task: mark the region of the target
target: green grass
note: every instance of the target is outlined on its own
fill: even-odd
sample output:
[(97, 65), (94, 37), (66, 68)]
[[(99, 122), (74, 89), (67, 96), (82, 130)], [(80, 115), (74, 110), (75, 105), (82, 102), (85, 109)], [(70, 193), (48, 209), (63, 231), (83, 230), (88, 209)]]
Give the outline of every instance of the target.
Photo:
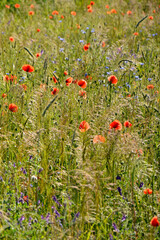
[[(92, 14), (86, 11), (90, 1), (26, 1), (1, 1), (0, 48), (0, 239), (55, 239), (104, 240), (108, 239), (125, 240), (160, 240), (160, 227), (153, 227), (150, 223), (152, 218), (156, 215), (160, 219), (160, 179), (159, 175), (160, 167), (160, 108), (159, 95), (160, 83), (159, 79), (160, 73), (160, 27), (159, 18), (160, 10), (158, 1), (129, 1), (125, 0), (113, 1), (95, 1)], [(69, 76), (76, 80), (84, 79), (88, 82), (85, 90), (87, 95), (86, 99), (78, 95), (81, 87), (73, 83), (67, 86), (65, 81)], [(122, 130), (110, 130), (110, 124), (117, 119), (122, 123)], [(79, 125), (84, 120), (89, 123), (90, 129), (84, 133), (79, 130)], [(105, 136), (106, 142), (94, 144), (92, 139), (97, 135)], [(24, 64), (34, 65), (34, 72), (27, 73), (21, 69)], [(11, 112), (8, 107), (12, 102), (18, 106), (18, 112)], [(108, 78), (114, 74), (118, 80), (116, 85), (109, 83)], [(59, 89), (58, 95), (54, 96), (50, 93), (54, 87)], [(12, 81), (5, 81), (5, 75), (17, 77)], [(130, 128), (125, 128), (123, 124), (127, 120), (133, 124)], [(49, 17), (55, 9), (60, 15), (54, 15), (52, 20)], [(152, 194), (143, 194), (146, 188), (152, 189)], [(106, 14), (112, 9), (116, 9), (117, 14)], [(84, 51), (83, 46), (90, 43), (88, 51)], [(15, 3), (21, 4), (19, 10), (14, 7)], [(27, 15), (30, 10), (36, 13), (32, 16)], [(26, 91), (21, 87), (22, 83), (28, 87)], [(57, 78), (58, 82), (54, 84), (53, 75)], [(71, 11), (76, 11), (76, 16), (70, 15)], [(40, 57), (36, 59), (36, 53), (42, 53)], [(154, 89), (146, 89), (152, 83)], [(132, 15), (127, 15), (128, 10), (132, 10)], [(5, 8), (5, 4), (10, 5), (10, 9)], [(134, 36), (133, 32), (138, 32), (139, 36)], [(14, 42), (8, 40), (12, 35)], [(148, 16), (153, 16), (153, 20), (149, 20)], [(4, 99), (2, 93), (8, 94)], [(63, 75), (66, 69), (68, 76)], [(34, 9), (29, 8), (34, 3)], [(63, 13), (65, 19), (60, 19)], [(108, 4), (110, 9), (104, 8)], [(44, 83), (45, 88), (39, 86)], [(102, 47), (103, 40), (106, 45)]]

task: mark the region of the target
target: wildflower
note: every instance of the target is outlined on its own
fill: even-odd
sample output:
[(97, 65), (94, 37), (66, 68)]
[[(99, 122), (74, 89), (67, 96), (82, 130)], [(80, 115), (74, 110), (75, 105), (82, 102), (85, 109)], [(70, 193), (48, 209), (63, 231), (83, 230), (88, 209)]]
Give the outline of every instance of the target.
[(111, 14), (111, 11), (107, 11), (107, 14)]
[(112, 225), (115, 231), (118, 232), (119, 232), (119, 230), (114, 222)]
[(79, 92), (79, 96), (82, 96), (85, 100), (87, 97), (86, 91), (80, 90)]
[(54, 10), (52, 13), (52, 15), (58, 15), (60, 13), (58, 11)]
[(104, 48), (106, 44), (104, 43), (106, 42), (102, 41), (102, 47)]
[(129, 128), (133, 125), (128, 121), (125, 121), (124, 124), (125, 127)]
[(65, 76), (69, 74), (68, 73), (67, 71), (64, 71), (64, 74)]
[(90, 7), (87, 11), (91, 13), (93, 12), (92, 7)]
[(104, 137), (101, 135), (96, 135), (93, 139), (93, 141), (94, 145), (96, 143), (104, 143), (106, 141), (105, 137)]
[(52, 77), (52, 78), (55, 84), (56, 83), (58, 82), (55, 76)]
[(132, 15), (132, 11), (128, 10), (130, 11), (127, 11), (127, 15)]
[(26, 202), (28, 202), (28, 196), (23, 196), (23, 200)]
[(121, 180), (121, 177), (118, 175), (116, 178), (116, 180)]
[(2, 98), (6, 98), (7, 96), (7, 94), (3, 93), (2, 96)]
[(64, 19), (64, 17), (65, 16), (61, 15), (61, 19)]
[(53, 19), (53, 16), (49, 16), (50, 19)]
[(153, 10), (153, 13), (157, 12), (155, 11), (157, 10)]
[(34, 67), (30, 65), (26, 64), (27, 65), (23, 65), (22, 68), (24, 71), (29, 72), (33, 72), (34, 71)]
[(91, 0), (90, 5), (94, 5), (96, 3), (92, 1)]
[(119, 186), (117, 189), (120, 195), (122, 196), (122, 190)]
[(15, 4), (15, 8), (20, 8), (20, 5), (19, 4)]
[(78, 213), (80, 212), (76, 213), (74, 217), (73, 222), (75, 222), (78, 217), (79, 219), (80, 213)]
[(28, 14), (31, 15), (29, 16), (34, 15), (34, 11), (29, 11)]
[(83, 80), (79, 80), (78, 82), (78, 86), (79, 86), (84, 89), (87, 87), (87, 82), (86, 81), (82, 79)]
[(36, 53), (36, 58), (37, 58), (41, 56), (41, 53)]
[(40, 29), (37, 29), (37, 32), (40, 32)]
[(109, 5), (106, 5), (105, 8), (109, 9)]
[(147, 88), (149, 90), (154, 88), (154, 86), (152, 85), (148, 85)]
[(119, 80), (115, 77), (117, 76), (112, 75), (108, 77), (108, 81), (111, 83), (116, 85), (118, 81)]
[(31, 3), (30, 8), (34, 8), (34, 5), (32, 4)]
[(140, 182), (139, 188), (142, 188), (144, 184), (143, 182)]
[(70, 77), (66, 79), (66, 85), (68, 86), (72, 83), (73, 79), (74, 78)]
[(79, 130), (82, 132), (84, 132), (90, 129), (90, 125), (85, 121), (82, 121), (79, 126)]
[(91, 8), (91, 5), (87, 5), (87, 9)]
[(24, 89), (25, 92), (27, 89), (27, 85), (26, 84), (23, 84), (19, 86)]
[(11, 37), (8, 39), (12, 42), (14, 42), (14, 38), (12, 37)]
[(85, 44), (83, 48), (85, 52), (86, 51), (89, 49), (89, 44)]
[(115, 9), (111, 9), (111, 13), (117, 14), (117, 11)]
[(153, 16), (151, 16), (147, 17), (151, 20), (153, 20)]
[(80, 25), (78, 24), (76, 24), (78, 30), (79, 28), (80, 30)]
[(139, 34), (140, 33), (137, 32), (133, 33), (135, 36), (138, 36)]
[(18, 110), (18, 106), (13, 103), (11, 104), (9, 104), (9, 110), (13, 112), (17, 112)]
[(9, 9), (11, 7), (9, 5), (5, 5), (5, 7)]
[(159, 221), (158, 220), (157, 216), (156, 216), (154, 217), (153, 217), (150, 223), (152, 226), (156, 227), (160, 225)]
[(144, 194), (148, 195), (146, 194), (152, 194), (152, 190), (148, 188), (144, 190)]
[(73, 12), (72, 10), (71, 15), (76, 16), (76, 12), (74, 10)]
[(122, 129), (122, 125), (118, 120), (114, 120), (110, 125), (110, 129), (114, 128), (116, 130), (121, 130)]
[(59, 91), (59, 89), (57, 88), (53, 88), (52, 92), (50, 93), (53, 95), (57, 95)]

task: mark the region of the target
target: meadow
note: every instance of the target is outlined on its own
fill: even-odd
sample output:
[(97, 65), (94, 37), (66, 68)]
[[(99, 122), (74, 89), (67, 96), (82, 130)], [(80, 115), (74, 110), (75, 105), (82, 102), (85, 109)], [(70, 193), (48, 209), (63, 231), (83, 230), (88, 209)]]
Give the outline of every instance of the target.
[(160, 234), (160, 94), (160, 2), (148, 0), (97, 0), (93, 1), (79, 0), (0, 0), (0, 7), (0, 239), (35, 240), (47, 239), (56, 240), (60, 239), (67, 240), (160, 240)]

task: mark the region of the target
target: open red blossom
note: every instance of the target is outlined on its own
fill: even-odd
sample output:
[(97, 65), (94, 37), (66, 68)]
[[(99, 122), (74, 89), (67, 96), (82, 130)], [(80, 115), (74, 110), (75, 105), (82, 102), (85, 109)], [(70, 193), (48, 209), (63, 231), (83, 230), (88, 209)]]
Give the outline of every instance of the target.
[(133, 125), (128, 121), (125, 121), (124, 124), (125, 127), (129, 128)]
[(87, 9), (91, 8), (91, 5), (87, 5)]
[(68, 73), (67, 71), (64, 71), (64, 74), (65, 76), (69, 74)]
[(52, 77), (52, 78), (55, 84), (56, 83), (58, 82), (55, 76)]
[(149, 89), (149, 90), (154, 88), (154, 85), (149, 85), (148, 84), (147, 89)]
[(12, 37), (11, 37), (8, 39), (12, 42), (14, 42), (14, 38)]
[(82, 79), (83, 80), (79, 80), (78, 83), (79, 86), (84, 89), (87, 87), (87, 82), (86, 81)]
[(105, 8), (109, 9), (109, 5), (106, 5)]
[(156, 227), (160, 225), (159, 221), (158, 220), (157, 216), (156, 216), (154, 217), (153, 217), (150, 223), (152, 226)]
[(153, 20), (153, 16), (151, 16), (147, 17), (151, 20)]
[(19, 4), (15, 4), (15, 8), (20, 8), (20, 5)]
[(110, 125), (110, 129), (114, 128), (116, 130), (121, 130), (122, 129), (122, 125), (118, 120), (114, 120)]
[(86, 91), (80, 90), (79, 92), (79, 96), (83, 97), (85, 100), (87, 97)]
[(94, 145), (96, 143), (104, 143), (106, 141), (105, 137), (104, 137), (101, 135), (96, 135), (93, 139), (93, 141)]
[(72, 83), (73, 79), (74, 78), (70, 77), (66, 79), (66, 85), (68, 86)]
[(106, 45), (104, 41), (102, 41), (102, 47), (105, 47)]
[(136, 36), (138, 36), (140, 34), (137, 32), (132, 33)]
[(12, 103), (13, 104), (9, 104), (9, 110), (13, 112), (17, 112), (18, 110), (18, 106)]
[(111, 13), (117, 14), (117, 11), (115, 9), (111, 9)]
[(130, 11), (127, 11), (127, 15), (132, 15), (132, 11), (128, 10)]
[(30, 15), (34, 15), (34, 11), (29, 11), (28, 14)]
[(53, 95), (57, 95), (59, 91), (59, 89), (57, 88), (53, 88), (52, 92), (50, 93)]
[(89, 44), (85, 44), (83, 48), (85, 52), (86, 51), (89, 49)]
[(41, 53), (36, 53), (36, 56), (37, 58), (41, 56)]
[(76, 12), (74, 10), (73, 12), (72, 10), (71, 15), (76, 16)]
[(49, 16), (50, 19), (53, 19), (53, 16)]
[(5, 5), (5, 7), (9, 9), (11, 7), (9, 5)]
[(95, 3), (96, 2), (92, 1), (91, 0), (90, 5), (94, 5)]
[(23, 65), (22, 68), (24, 71), (29, 72), (33, 72), (34, 71), (34, 67), (30, 65), (26, 64), (27, 65)]
[(90, 7), (87, 11), (91, 13), (93, 12), (92, 7)]
[(52, 15), (58, 15), (60, 13), (58, 11), (54, 10), (52, 13)]
[(2, 96), (2, 98), (6, 98), (7, 96), (7, 94), (3, 93)]
[(144, 194), (152, 194), (152, 190), (148, 188), (144, 190)]
[(34, 8), (34, 5), (32, 4), (31, 3), (30, 8)]
[(40, 32), (40, 29), (37, 29), (37, 32)]
[(112, 75), (108, 77), (108, 81), (111, 82), (111, 83), (116, 85), (118, 81), (119, 80), (115, 77), (117, 76)]
[(84, 132), (90, 129), (90, 125), (85, 121), (82, 121), (79, 126), (79, 130), (82, 132)]
[(65, 16), (61, 15), (61, 19), (64, 19), (64, 17)]
[(27, 85), (25, 84), (20, 85), (21, 89), (22, 87), (25, 92), (27, 89)]

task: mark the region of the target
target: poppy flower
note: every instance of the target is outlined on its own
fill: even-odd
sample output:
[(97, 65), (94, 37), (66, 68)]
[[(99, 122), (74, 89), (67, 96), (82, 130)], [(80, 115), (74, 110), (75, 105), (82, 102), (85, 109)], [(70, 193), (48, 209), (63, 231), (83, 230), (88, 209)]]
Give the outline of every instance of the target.
[(153, 16), (151, 16), (147, 17), (151, 20), (153, 20)]
[(29, 16), (34, 15), (34, 11), (29, 11), (28, 14), (31, 15)]
[(53, 16), (49, 16), (50, 19), (53, 19)]
[(79, 80), (78, 82), (78, 86), (79, 86), (84, 89), (87, 87), (87, 82), (86, 81), (82, 79), (83, 80)]
[(7, 96), (7, 94), (3, 93), (2, 96), (2, 98), (6, 98)]
[(94, 5), (96, 3), (92, 1), (91, 0), (90, 5)]
[(128, 10), (130, 11), (127, 11), (127, 15), (132, 15), (132, 11)]
[(86, 51), (89, 49), (89, 44), (85, 44), (83, 48), (85, 52)]
[(148, 188), (144, 190), (144, 194), (152, 194), (152, 190)]
[(154, 88), (154, 86), (153, 85), (149, 85), (148, 84), (147, 89), (149, 89), (149, 90)]
[(157, 10), (153, 10), (153, 13), (157, 12), (155, 11)]
[(9, 110), (13, 112), (17, 112), (18, 110), (18, 106), (12, 103), (13, 104), (9, 104)]
[(24, 196), (23, 199), (26, 203), (28, 200), (28, 196)]
[(108, 77), (108, 81), (111, 82), (111, 83), (116, 85), (118, 81), (119, 80), (115, 77), (117, 76), (112, 75)]
[(110, 129), (114, 129), (113, 128), (116, 130), (121, 130), (122, 129), (122, 125), (118, 120), (114, 120), (110, 125)]
[(111, 9), (111, 13), (117, 14), (117, 11), (115, 9)]
[(19, 4), (15, 4), (15, 8), (20, 8), (20, 5)]
[(11, 37), (8, 39), (12, 42), (14, 42), (14, 38), (12, 37)]
[(79, 130), (82, 132), (84, 132), (90, 129), (90, 125), (85, 121), (82, 121), (79, 126)]
[(96, 135), (93, 139), (93, 141), (94, 145), (96, 143), (104, 143), (106, 141), (105, 137), (104, 137), (101, 135)]
[(41, 53), (36, 53), (36, 56), (37, 58), (41, 56)]
[(67, 71), (64, 71), (64, 74), (65, 76), (69, 74), (68, 73)]
[(64, 17), (65, 16), (61, 15), (61, 19), (64, 19)]
[(27, 85), (26, 84), (23, 84), (19, 86), (24, 89), (25, 92), (27, 89)]
[(109, 9), (109, 5), (106, 5), (105, 8)]
[(11, 7), (9, 5), (5, 5), (5, 7), (9, 9)]
[(37, 29), (37, 32), (40, 32), (40, 29)]
[(111, 14), (111, 11), (107, 11), (107, 14)]
[(66, 79), (66, 85), (68, 86), (72, 83), (73, 79), (74, 78), (70, 77)]
[(135, 36), (138, 36), (139, 34), (140, 33), (137, 32), (133, 33)]
[(86, 11), (90, 12), (93, 12), (92, 7), (91, 7)]
[(121, 15), (124, 16), (125, 15), (122, 11)]
[(30, 8), (34, 8), (34, 5), (32, 4), (31, 3)]
[(131, 94), (129, 94), (125, 97), (131, 97)]
[(106, 44), (104, 43), (106, 42), (102, 41), (102, 47), (104, 48)]
[(156, 216), (154, 217), (153, 217), (150, 223), (152, 226), (156, 227), (160, 225), (159, 221), (158, 220), (157, 216)]
[(125, 121), (124, 124), (125, 127), (129, 128), (133, 125), (128, 121)]
[(24, 71), (29, 72), (33, 72), (34, 71), (34, 67), (30, 65), (26, 64), (27, 65), (23, 65), (22, 68)]
[(58, 15), (59, 13), (59, 12), (55, 10), (55, 11), (52, 12), (52, 15)]
[(53, 88), (53, 90), (51, 92), (52, 95), (57, 95), (59, 91), (59, 89), (57, 88)]
[(79, 92), (79, 96), (83, 97), (85, 100), (87, 97), (86, 91), (80, 90)]
[(76, 24), (78, 30), (79, 28), (80, 30), (80, 25), (78, 24)]
[(56, 83), (58, 82), (55, 76), (52, 77), (52, 78), (55, 84)]
[(87, 9), (91, 8), (91, 5), (87, 5)]
[(76, 16), (76, 12), (74, 10), (73, 12), (72, 10), (71, 15)]

